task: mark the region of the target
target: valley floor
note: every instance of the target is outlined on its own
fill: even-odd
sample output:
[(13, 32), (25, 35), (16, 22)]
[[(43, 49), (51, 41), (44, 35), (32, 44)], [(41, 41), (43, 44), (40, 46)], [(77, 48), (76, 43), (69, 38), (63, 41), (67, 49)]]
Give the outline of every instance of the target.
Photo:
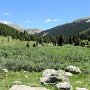
[[(51, 68), (52, 69), (56, 69), (60, 70), (61, 69), (65, 70), (66, 67), (70, 65), (73, 65), (79, 67), (82, 72), (82, 73), (78, 75), (74, 75), (72, 78), (71, 76), (69, 80), (71, 84), (74, 88), (77, 87), (83, 87), (89, 89), (90, 89), (90, 48), (88, 47), (84, 47), (69, 45), (65, 45), (61, 47), (56, 46), (51, 46), (45, 45), (47, 46), (42, 46), (34, 47), (32, 46), (34, 42), (29, 42), (30, 46), (31, 47), (26, 47), (27, 42), (23, 41), (22, 42), (18, 40), (14, 40), (10, 39), (9, 43), (7, 40), (8, 39), (4, 37), (0, 37), (0, 71), (5, 68), (8, 69), (9, 72), (8, 73), (4, 73), (0, 72), (0, 90), (7, 90), (12, 86), (14, 81), (20, 81), (23, 83), (21, 84), (32, 86), (42, 86), (40, 83), (40, 78), (42, 75), (42, 73), (41, 73), (43, 70)], [(54, 86), (50, 85), (46, 85), (44, 86), (51, 89), (49, 90), (56, 90), (56, 88)], [(25, 73), (23, 71), (29, 71)]]

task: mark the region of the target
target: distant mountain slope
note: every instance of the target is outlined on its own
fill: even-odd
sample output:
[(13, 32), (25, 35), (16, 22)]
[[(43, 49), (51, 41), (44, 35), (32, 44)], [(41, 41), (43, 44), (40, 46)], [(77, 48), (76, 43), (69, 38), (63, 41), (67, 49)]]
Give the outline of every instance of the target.
[(11, 36), (15, 34), (21, 32), (16, 29), (8, 25), (1, 23), (0, 24), (0, 35), (11, 35)]
[(8, 25), (0, 23), (0, 36), (10, 36), (14, 39), (18, 39), (23, 40), (27, 39), (26, 36), (28, 37), (30, 36), (26, 33), (24, 33)]
[[(71, 23), (63, 24), (65, 25), (60, 25), (55, 27), (41, 32), (40, 35), (45, 35), (45, 34), (49, 36), (55, 36), (53, 37), (58, 36), (61, 34), (62, 34), (66, 36), (72, 35), (75, 34), (82, 32), (83, 32), (88, 29), (90, 28), (90, 17), (88, 18), (84, 18), (76, 20)], [(89, 33), (89, 35), (90, 35), (90, 34)]]
[(28, 29), (25, 31), (29, 34), (34, 34), (39, 33), (43, 30), (35, 29)]

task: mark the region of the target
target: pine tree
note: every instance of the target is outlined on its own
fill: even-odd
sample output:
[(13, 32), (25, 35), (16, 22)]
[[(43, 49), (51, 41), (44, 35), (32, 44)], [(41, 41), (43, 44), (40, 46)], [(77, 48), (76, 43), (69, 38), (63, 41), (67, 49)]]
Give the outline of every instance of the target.
[(36, 47), (36, 44), (34, 42), (33, 47)]
[(58, 39), (58, 43), (56, 43), (60, 46), (62, 46), (64, 43), (64, 36), (62, 35), (60, 35)]
[(29, 43), (28, 41), (26, 47), (29, 47)]
[(73, 39), (71, 35), (69, 38), (69, 44), (73, 44)]

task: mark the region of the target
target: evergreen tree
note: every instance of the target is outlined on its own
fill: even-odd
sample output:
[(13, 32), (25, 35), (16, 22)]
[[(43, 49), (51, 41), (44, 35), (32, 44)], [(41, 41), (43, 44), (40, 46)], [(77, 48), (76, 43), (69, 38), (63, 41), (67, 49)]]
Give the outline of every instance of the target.
[(29, 47), (29, 43), (28, 41), (26, 47)]
[(34, 42), (33, 47), (36, 47), (36, 44)]
[(72, 36), (69, 36), (69, 44), (73, 44), (73, 40)]
[(58, 45), (61, 46), (64, 44), (64, 36), (62, 35), (60, 35), (58, 39)]

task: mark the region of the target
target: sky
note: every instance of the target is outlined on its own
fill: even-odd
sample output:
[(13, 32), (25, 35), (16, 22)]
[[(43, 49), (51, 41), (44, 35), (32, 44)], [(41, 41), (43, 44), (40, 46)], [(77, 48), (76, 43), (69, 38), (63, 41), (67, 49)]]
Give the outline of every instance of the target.
[(7, 23), (5, 24), (9, 23), (13, 23), (21, 26), (25, 28), (31, 28), (45, 30), (56, 26), (59, 25), (71, 22), (77, 19), (85, 17), (89, 17), (90, 15), (90, 0), (0, 0), (0, 21)]

